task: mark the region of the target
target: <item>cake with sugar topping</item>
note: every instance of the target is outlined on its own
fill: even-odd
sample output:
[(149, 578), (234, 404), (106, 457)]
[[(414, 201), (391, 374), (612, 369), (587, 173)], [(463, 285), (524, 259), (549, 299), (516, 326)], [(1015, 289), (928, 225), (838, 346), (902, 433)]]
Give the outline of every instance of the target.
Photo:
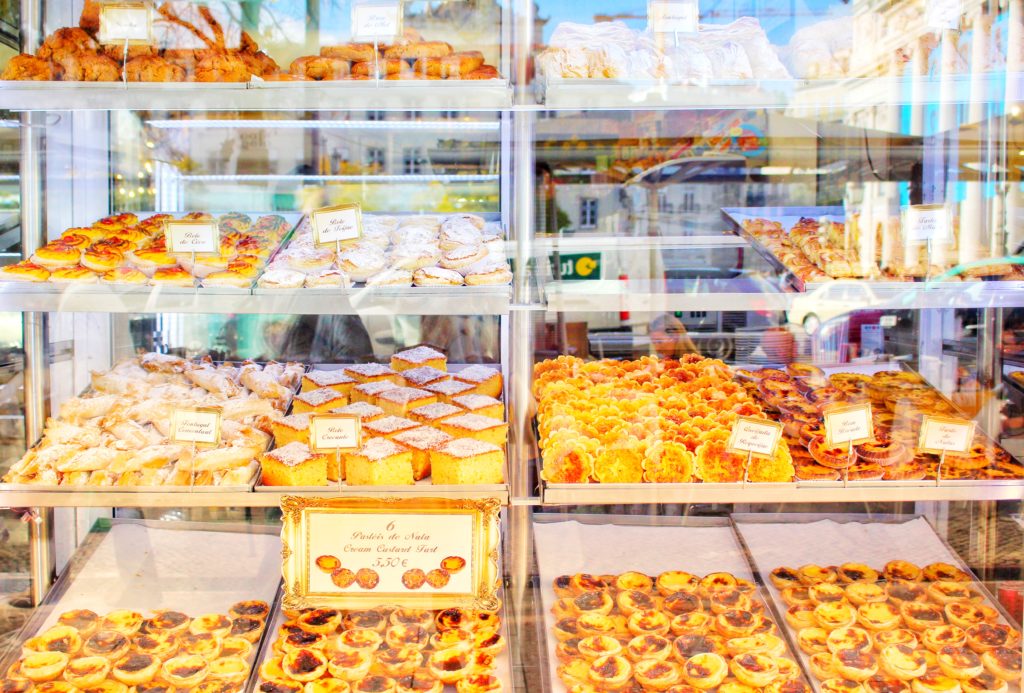
[(364, 421), (362, 424), (364, 433), (369, 436), (389, 438), (402, 432), (419, 426), (419, 423), (402, 417), (388, 415), (371, 421)]
[(294, 442), (265, 453), (261, 456), (262, 472), (262, 484), (270, 486), (327, 486), (327, 455), (312, 452), (306, 444)]
[(451, 404), (454, 397), (461, 395), (473, 393), (474, 385), (453, 379), (438, 382), (425, 386), (423, 389), (436, 395), (439, 401)]
[(407, 386), (412, 387), (423, 387), (430, 384), (450, 379), (451, 375), (445, 371), (429, 366), (424, 366), (401, 371), (401, 376)]
[(345, 373), (341, 368), (337, 370), (313, 370), (304, 374), (302, 380), (302, 389), (303, 391), (321, 388), (330, 388), (335, 390), (344, 395), (348, 396), (357, 381), (352, 377)]
[(362, 422), (372, 421), (384, 417), (385, 413), (383, 409), (373, 404), (362, 401), (356, 401), (343, 407), (331, 410), (332, 413), (358, 416)]
[(419, 367), (429, 366), (443, 371), (447, 371), (447, 357), (437, 350), (427, 346), (420, 346), (398, 352), (391, 357), (391, 366), (394, 370), (399, 372)]
[(413, 477), (417, 481), (425, 478), (431, 474), (430, 453), (442, 445), (452, 440), (451, 436), (430, 426), (420, 426), (395, 435), (392, 440), (411, 451), (412, 455)]
[(351, 395), (353, 402), (366, 402), (372, 404), (376, 402), (378, 396), (381, 392), (399, 387), (394, 382), (388, 381), (376, 381), (356, 385), (353, 389)]
[(410, 410), (436, 402), (438, 397), (431, 392), (418, 388), (399, 387), (386, 390), (378, 394), (376, 403), (388, 413), (395, 416), (405, 416)]
[(441, 402), (437, 402), (416, 408), (409, 411), (409, 418), (420, 423), (433, 425), (440, 421), (450, 417), (466, 413), (466, 410), (458, 406)]
[(497, 398), (502, 394), (502, 377), (500, 371), (490, 367), (481, 365), (472, 365), (453, 373), (455, 379), (473, 386), (471, 393), (485, 395)]
[(500, 400), (490, 396), (475, 394), (466, 394), (452, 398), (452, 403), (456, 406), (462, 408), (471, 413), (494, 418), (500, 420), (504, 420), (504, 405)]
[(370, 438), (359, 451), (346, 455), (345, 462), (346, 480), (349, 485), (409, 485), (414, 484), (412, 458), (412, 452), (387, 438)]
[(490, 443), (468, 438), (462, 438), (449, 441), (430, 451), (431, 471), (432, 484), (438, 485), (491, 484), (503, 483), (504, 455), (501, 448)]
[(399, 385), (400, 379), (397, 373), (391, 368), (383, 364), (375, 363), (358, 364), (348, 365), (344, 367), (344, 373), (360, 383), (374, 382), (387, 380)]
[(304, 413), (302, 414), (293, 414), (271, 422), (272, 431), (274, 438), (275, 447), (280, 448), (296, 442), (308, 445), (310, 433), (310, 414)]
[(331, 388), (327, 387), (301, 392), (294, 397), (293, 402), (292, 412), (296, 414), (305, 413), (324, 413), (347, 404), (349, 400), (346, 396)]
[(437, 427), (455, 438), (469, 438), (499, 446), (503, 445), (506, 441), (507, 435), (507, 424), (494, 418), (475, 414), (467, 413), (438, 422)]

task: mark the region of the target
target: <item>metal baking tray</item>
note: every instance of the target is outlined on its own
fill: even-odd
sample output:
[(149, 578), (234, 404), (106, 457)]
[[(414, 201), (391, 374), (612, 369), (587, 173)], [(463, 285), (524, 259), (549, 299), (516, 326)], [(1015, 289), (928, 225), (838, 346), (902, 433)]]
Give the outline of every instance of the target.
[[(20, 656), (23, 642), (54, 625), (61, 612), (77, 609), (90, 609), (101, 615), (116, 609), (130, 609), (146, 613), (156, 609), (174, 609), (195, 617), (208, 612), (225, 613), (234, 602), (250, 599), (264, 600), (275, 613), (280, 585), (280, 543), (278, 527), (243, 524), (176, 522), (112, 519), (101, 519), (94, 526), (44, 600), (2, 654), (4, 670)], [(253, 671), (260, 645), (256, 642), (249, 659)]]

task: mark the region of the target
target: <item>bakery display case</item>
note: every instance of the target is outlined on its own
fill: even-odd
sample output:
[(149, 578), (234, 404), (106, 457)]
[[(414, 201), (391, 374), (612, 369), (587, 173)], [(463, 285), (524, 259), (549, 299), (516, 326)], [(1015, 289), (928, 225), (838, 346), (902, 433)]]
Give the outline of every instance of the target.
[[(1024, 389), (1021, 343), (1024, 4), (1020, 0), (747, 2), (628, 0), (600, 4), (481, 0), (300, 2), (24, 2), (0, 9), (0, 209), (0, 296), (5, 353), (1, 505), (25, 522), (12, 530), (23, 555), (0, 588), (28, 591), (37, 609), (21, 632), (7, 634), (4, 691), (192, 689), (212, 693), (471, 691), (794, 693), (1013, 693), (1020, 690)], [(299, 587), (281, 583), (280, 507), (292, 496), (385, 509), (443, 499), (501, 507), (498, 601), (425, 610), (376, 599), (331, 609), (282, 608)], [(436, 588), (466, 566), (463, 552), (418, 566), (345, 564), (341, 549), (305, 567), (340, 590), (377, 588), (380, 570), (398, 566), (405, 589)], [(416, 532), (457, 525), (425, 515)]]

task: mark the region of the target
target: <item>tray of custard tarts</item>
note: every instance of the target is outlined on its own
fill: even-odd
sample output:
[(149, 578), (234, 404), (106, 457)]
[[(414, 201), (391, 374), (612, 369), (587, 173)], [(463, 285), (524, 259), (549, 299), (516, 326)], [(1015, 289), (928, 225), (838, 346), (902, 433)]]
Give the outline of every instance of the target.
[[(499, 365), (449, 364), (444, 353), (430, 347), (420, 346), (396, 352), (388, 363), (318, 364), (305, 373), (289, 415), (272, 423), (275, 446), (261, 457), (261, 481), (255, 490), (279, 492), (283, 486), (295, 491), (322, 491), (327, 488), (365, 492), (415, 491), (462, 494), (469, 489), (479, 495), (506, 497), (506, 445), (508, 428), (503, 397), (503, 377)], [(335, 452), (312, 449), (310, 438), (311, 419), (318, 414), (339, 414), (359, 417), (361, 432), (360, 448)]]
[(1013, 693), (1021, 689), (1021, 633), (998, 603), (922, 516), (782, 516), (733, 515), (737, 530), (779, 611), (784, 614), (784, 625), (818, 691), (825, 693)]
[(489, 693), (512, 690), (507, 634), (500, 611), (477, 611), (460, 608), (429, 610), (383, 606), (371, 609), (353, 610), (318, 609), (278, 610), (259, 656), (258, 680), (253, 691), (260, 693)]
[(38, 610), (26, 624), (3, 659), (3, 691), (69, 693), (100, 691), (107, 693), (163, 693), (188, 690), (200, 693), (237, 693), (246, 689), (279, 587), (280, 540), (270, 529), (243, 525), (101, 520), (83, 543)]
[(741, 693), (809, 693), (810, 688), (764, 592), (754, 583), (754, 576), (726, 518), (681, 518), (626, 516), (578, 516), (537, 515), (533, 525), (540, 587), (538, 627), (547, 665), (544, 678), (549, 691), (579, 693), (613, 690), (639, 693), (643, 691)]

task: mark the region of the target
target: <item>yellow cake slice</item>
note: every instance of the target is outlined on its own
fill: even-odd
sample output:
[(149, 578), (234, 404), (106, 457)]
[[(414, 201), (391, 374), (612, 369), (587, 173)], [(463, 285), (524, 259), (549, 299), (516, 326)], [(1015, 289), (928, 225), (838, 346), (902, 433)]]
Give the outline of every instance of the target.
[(418, 367), (429, 366), (443, 371), (447, 371), (447, 359), (444, 354), (432, 348), (425, 346), (420, 346), (405, 350), (391, 356), (391, 368), (400, 372)]
[(385, 413), (383, 409), (367, 402), (357, 401), (342, 407), (331, 410), (330, 413), (350, 415), (358, 416), (362, 422), (372, 421), (384, 417)]
[(434, 450), (453, 439), (449, 435), (430, 426), (421, 426), (395, 435), (392, 440), (411, 451), (412, 455), (413, 477), (417, 481), (425, 478), (431, 474), (430, 454)]
[(376, 381), (356, 385), (351, 392), (352, 402), (366, 402), (372, 404), (376, 403), (378, 395), (383, 391), (400, 387), (391, 381)]
[(500, 446), (506, 442), (507, 436), (507, 424), (499, 420), (490, 417), (467, 413), (438, 422), (437, 427), (455, 438), (470, 438)]
[(354, 378), (345, 373), (343, 369), (335, 370), (313, 370), (303, 374), (301, 391), (305, 391), (323, 388), (331, 388), (344, 395), (348, 396), (357, 382)]
[(502, 376), (499, 370), (481, 365), (472, 365), (453, 373), (455, 379), (473, 386), (472, 393), (490, 396), (496, 398), (500, 397), (502, 390)]
[(451, 400), (453, 404), (464, 409), (470, 413), (486, 416), (500, 420), (504, 420), (505, 416), (504, 404), (498, 399), (486, 395), (472, 394), (467, 394), (455, 397)]
[(504, 482), (504, 454), (498, 446), (489, 443), (467, 438), (448, 441), (430, 452), (432, 483), (436, 485), (491, 484), (499, 484)]
[(414, 483), (411, 451), (386, 438), (372, 438), (366, 442), (360, 450), (345, 456), (346, 480), (349, 485), (410, 485)]
[(466, 413), (466, 410), (458, 406), (441, 402), (435, 402), (435, 403), (415, 408), (408, 413), (408, 417), (413, 420), (423, 424), (434, 425), (438, 422), (450, 417)]
[(344, 373), (360, 383), (365, 383), (383, 381), (390, 381), (398, 385), (401, 381), (400, 376), (391, 368), (385, 365), (377, 363), (365, 363), (359, 364), (348, 365), (344, 367)]
[(364, 421), (362, 424), (364, 435), (368, 437), (381, 437), (390, 438), (400, 433), (417, 427), (421, 425), (417, 422), (406, 418), (388, 415), (371, 421)]
[(314, 390), (301, 392), (293, 398), (292, 414), (309, 413), (325, 413), (333, 409), (341, 407), (348, 403), (347, 397), (331, 388), (321, 388)]
[(309, 445), (310, 437), (310, 413), (290, 415), (271, 422), (272, 432), (274, 437), (275, 447), (279, 448), (295, 442)]
[(438, 397), (438, 401), (451, 404), (454, 397), (472, 393), (474, 389), (473, 384), (465, 383), (454, 379), (452, 380), (442, 381), (425, 386), (423, 389), (434, 394)]
[(438, 398), (433, 393), (417, 388), (399, 387), (386, 390), (378, 394), (376, 403), (389, 414), (396, 416), (405, 416), (410, 410), (436, 402)]
[(406, 386), (417, 388), (421, 388), (427, 385), (451, 379), (451, 375), (445, 371), (429, 366), (424, 366), (401, 371), (401, 376)]
[(261, 455), (262, 473), (262, 484), (270, 486), (327, 486), (327, 455), (312, 452), (307, 445), (298, 442), (294, 442)]

